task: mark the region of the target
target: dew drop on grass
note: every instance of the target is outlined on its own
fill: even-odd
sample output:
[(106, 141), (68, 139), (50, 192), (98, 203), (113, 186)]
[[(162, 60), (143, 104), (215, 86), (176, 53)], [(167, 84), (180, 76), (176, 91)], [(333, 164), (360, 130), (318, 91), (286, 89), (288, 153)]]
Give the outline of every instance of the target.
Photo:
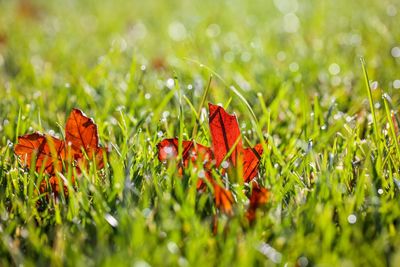
[(293, 33), (297, 32), (300, 26), (300, 22), (298, 18), (295, 13), (289, 13), (285, 15), (284, 14), (283, 23), (283, 27), (285, 31), (289, 33)]
[(249, 52), (244, 52), (241, 54), (241, 58), (242, 62), (248, 62), (250, 61), (252, 56), (251, 55)]
[(162, 131), (158, 131), (157, 134), (158, 137), (162, 137), (164, 133)]
[(164, 151), (167, 155), (168, 156), (174, 156), (172, 155), (173, 153), (173, 147), (171, 146), (166, 146), (168, 147), (164, 147)]
[(340, 66), (336, 63), (332, 63), (329, 67), (328, 69), (330, 74), (333, 75), (337, 75), (339, 74), (341, 70)]
[(187, 89), (190, 90), (194, 89), (193, 88), (193, 86), (194, 85), (191, 84), (187, 85)]
[(281, 61), (281, 62), (285, 60), (286, 58), (286, 53), (283, 51), (279, 51), (276, 56), (277, 60)]
[(396, 58), (400, 57), (400, 47), (393, 47), (391, 50), (391, 55), (395, 58)]
[(370, 86), (372, 90), (376, 90), (378, 88), (379, 84), (377, 81), (374, 81), (370, 83)]
[(200, 170), (198, 174), (198, 177), (201, 178), (205, 178), (205, 171), (204, 170)]
[(336, 76), (332, 77), (331, 81), (331, 85), (334, 87), (336, 87), (340, 85), (342, 81), (342, 80), (339, 76)]
[(167, 247), (170, 253), (175, 254), (177, 254), (179, 252), (179, 248), (175, 242), (170, 241), (170, 242), (167, 243)]
[(303, 256), (301, 256), (298, 260), (298, 262), (297, 260), (299, 266), (301, 267), (305, 267), (308, 266), (309, 261), (308, 261), (307, 257)]
[(377, 192), (378, 192), (379, 195), (382, 195), (384, 192), (382, 188), (379, 188)]
[(350, 214), (347, 219), (350, 224), (355, 224), (357, 220), (357, 219), (356, 215), (352, 214)]
[(273, 247), (266, 243), (262, 242), (259, 246), (258, 249), (261, 253), (275, 263), (280, 263), (282, 259), (282, 254), (275, 249)]
[(145, 95), (145, 99), (149, 100), (151, 98), (151, 94), (150, 93), (146, 93)]
[(108, 223), (113, 227), (114, 227), (114, 228), (118, 226), (118, 222), (112, 215), (107, 213), (106, 215), (105, 213), (105, 218)]
[(174, 79), (173, 78), (169, 78), (168, 80), (167, 78), (166, 84), (167, 88), (172, 89), (174, 87), (175, 83)]
[(182, 267), (184, 267), (189, 266), (189, 265), (188, 261), (183, 257), (180, 257), (178, 260), (178, 265)]
[(207, 27), (206, 32), (207, 36), (211, 38), (217, 37), (221, 32), (220, 26), (217, 24), (211, 24)]
[(177, 21), (173, 22), (169, 25), (168, 30), (169, 35), (173, 41), (182, 41), (186, 38), (187, 34), (185, 26), (181, 23)]
[(400, 80), (397, 79), (393, 81), (393, 88), (396, 89), (400, 89)]
[(221, 163), (221, 167), (225, 169), (227, 169), (229, 166), (229, 162), (228, 161), (224, 161)]
[(141, 65), (140, 69), (142, 70), (140, 71), (145, 71), (146, 69), (146, 65)]
[(233, 52), (231, 51), (229, 51), (225, 53), (224, 56), (224, 61), (228, 62), (226, 63), (231, 63), (233, 62), (235, 57)]
[(299, 70), (299, 66), (297, 62), (292, 62), (291, 64), (290, 62), (289, 69), (291, 72), (297, 72)]

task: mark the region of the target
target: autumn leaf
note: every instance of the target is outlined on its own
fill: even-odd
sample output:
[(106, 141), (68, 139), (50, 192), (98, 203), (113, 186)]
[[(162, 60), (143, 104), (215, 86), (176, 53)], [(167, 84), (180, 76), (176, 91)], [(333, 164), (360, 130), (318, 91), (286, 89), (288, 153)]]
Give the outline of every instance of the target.
[(97, 168), (100, 169), (104, 167), (103, 157), (105, 150), (99, 146), (99, 142), (97, 126), (92, 119), (87, 117), (81, 110), (77, 109), (73, 109), (67, 121), (65, 131), (66, 144), (71, 147), (72, 152), (75, 158), (78, 159), (78, 165), (80, 166), (84, 165), (86, 168), (87, 162), (84, 157), (87, 156), (90, 161), (95, 160)]
[[(73, 109), (67, 121), (65, 131), (65, 141), (49, 135), (44, 135), (40, 133), (36, 132), (32, 134), (28, 134), (18, 137), (18, 143), (15, 147), (15, 153), (24, 165), (31, 169), (33, 168), (36, 172), (45, 174), (50, 177), (48, 180), (51, 190), (56, 196), (60, 193), (61, 187), (57, 174), (68, 173), (68, 167), (74, 167), (79, 175), (82, 170), (88, 168), (90, 162), (94, 162), (98, 170), (104, 167), (104, 162), (103, 157), (105, 150), (99, 146), (97, 127), (93, 120), (89, 118), (79, 109)], [(39, 187), (40, 194), (47, 192), (47, 183), (44, 179)], [(64, 194), (68, 194), (68, 189), (64, 186)], [(72, 177), (72, 183), (74, 183), (74, 177)]]
[[(213, 175), (212, 169), (219, 170), (223, 175), (228, 168), (236, 168), (241, 166), (242, 172), (241, 176), (246, 184), (251, 181), (258, 175), (258, 166), (263, 151), (261, 143), (252, 148), (243, 148), (242, 140), (240, 131), (236, 116), (228, 114), (222, 107), (209, 103), (209, 122), (212, 144), (211, 148), (198, 144), (193, 141), (182, 141), (182, 153), (180, 161), (178, 164), (178, 171), (181, 176), (190, 163), (194, 164), (201, 162), (205, 173), (204, 177), (200, 177), (196, 189), (204, 191), (207, 183), (211, 184), (214, 192), (214, 197), (215, 205), (225, 213), (228, 214), (233, 214), (233, 208), (234, 198), (230, 190), (217, 181)], [(158, 157), (160, 161), (164, 162), (168, 160), (178, 159), (178, 139), (176, 138), (163, 139), (158, 145)], [(254, 203), (262, 204), (262, 200), (256, 200), (254, 195)], [(249, 209), (258, 205), (250, 205)]]
[(266, 204), (269, 198), (269, 193), (267, 189), (262, 187), (256, 182), (252, 182), (251, 185), (251, 192), (249, 200), (250, 200), (249, 207), (246, 213), (246, 216), (250, 222), (254, 221), (256, 217), (256, 210), (261, 206)]
[(30, 168), (33, 167), (38, 172), (42, 171), (47, 174), (52, 174), (56, 172), (62, 170), (62, 161), (64, 157), (65, 151), (65, 145), (63, 141), (49, 135), (44, 135), (40, 133), (36, 132), (34, 133), (21, 136), (18, 137), (18, 143), (15, 147), (15, 152), (20, 158), (24, 164)]

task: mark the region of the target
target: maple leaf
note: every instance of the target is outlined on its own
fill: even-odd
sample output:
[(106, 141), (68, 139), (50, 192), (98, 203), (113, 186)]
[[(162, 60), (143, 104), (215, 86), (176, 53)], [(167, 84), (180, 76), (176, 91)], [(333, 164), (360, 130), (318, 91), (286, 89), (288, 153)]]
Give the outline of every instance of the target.
[[(190, 163), (195, 164), (202, 161), (205, 172), (205, 176), (198, 180), (197, 189), (204, 190), (206, 186), (204, 178), (213, 186), (215, 205), (228, 215), (233, 213), (232, 207), (234, 198), (230, 190), (213, 178), (212, 171), (214, 169), (218, 170), (222, 166), (221, 174), (226, 173), (227, 166), (237, 167), (241, 164), (243, 181), (247, 183), (253, 180), (257, 175), (260, 158), (263, 152), (261, 144), (256, 145), (254, 148), (243, 148), (242, 140), (240, 131), (236, 116), (228, 114), (222, 107), (209, 103), (209, 122), (212, 144), (211, 148), (198, 144), (193, 141), (182, 141), (182, 151), (181, 160), (178, 165), (178, 172), (182, 175), (184, 170)], [(161, 141), (157, 146), (159, 160), (163, 162), (167, 160), (176, 159), (178, 155), (178, 138), (169, 138)], [(253, 195), (253, 203), (262, 203), (262, 194)], [(252, 204), (250, 203), (250, 209)]]
[[(37, 132), (18, 137), (18, 143), (15, 147), (15, 153), (25, 166), (31, 169), (33, 168), (36, 172), (43, 173), (49, 176), (49, 184), (52, 192), (57, 196), (60, 192), (60, 186), (57, 174), (61, 174), (67, 170), (68, 166), (73, 166), (79, 174), (88, 167), (90, 162), (94, 162), (98, 170), (104, 167), (104, 162), (103, 157), (105, 149), (99, 146), (97, 127), (93, 120), (89, 118), (79, 109), (73, 109), (67, 121), (65, 131), (65, 141), (49, 135), (45, 135)], [(39, 187), (39, 192), (44, 194), (47, 190), (47, 184), (44, 179)], [(64, 186), (64, 193), (68, 196), (68, 191), (66, 186)], [(74, 177), (72, 177), (72, 183), (74, 183)]]

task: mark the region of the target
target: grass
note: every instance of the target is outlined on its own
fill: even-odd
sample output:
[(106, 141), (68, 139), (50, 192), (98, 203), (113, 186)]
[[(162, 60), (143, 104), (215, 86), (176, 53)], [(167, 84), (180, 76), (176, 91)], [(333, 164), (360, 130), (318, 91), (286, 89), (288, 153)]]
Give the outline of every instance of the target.
[[(398, 22), (400, 7), (399, 2), (386, 0), (346, 1), (219, 1), (84, 1), (0, 1), (0, 265), (51, 266), (150, 266), (265, 266), (273, 265), (302, 266), (394, 266), (400, 261), (399, 153), (397, 122), (400, 97), (398, 92), (400, 58), (396, 56), (396, 47), (400, 47)], [(255, 225), (249, 226), (244, 216), (247, 204), (240, 194), (242, 185), (237, 185), (238, 200), (233, 217), (217, 214), (219, 222), (217, 232), (213, 234), (212, 226), (215, 210), (210, 194), (199, 195), (191, 184), (183, 183), (173, 166), (165, 167), (156, 158), (156, 144), (165, 137), (195, 138), (200, 143), (210, 145), (208, 124), (201, 108), (208, 101), (222, 104), (237, 115), (245, 136), (251, 144), (267, 139), (269, 148), (262, 159), (260, 175), (272, 194), (268, 205), (260, 210)], [(91, 171), (79, 179), (79, 188), (66, 200), (50, 201), (44, 210), (37, 210), (35, 188), (42, 177), (21, 167), (12, 151), (18, 136), (36, 130), (62, 136), (66, 118), (73, 107), (80, 108), (95, 119), (98, 126), (101, 143), (112, 148), (107, 168), (100, 174)], [(191, 170), (191, 179), (196, 179), (196, 172)], [(360, 63), (360, 57), (365, 58), (366, 66)], [(203, 101), (209, 83), (209, 92)]]

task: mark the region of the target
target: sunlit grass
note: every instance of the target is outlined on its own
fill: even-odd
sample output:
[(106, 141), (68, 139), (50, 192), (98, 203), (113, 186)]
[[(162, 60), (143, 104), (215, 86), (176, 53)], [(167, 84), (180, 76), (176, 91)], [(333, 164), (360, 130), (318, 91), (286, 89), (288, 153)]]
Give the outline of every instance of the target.
[[(223, 2), (161, 1), (0, 1), (0, 265), (51, 266), (124, 265), (153, 266), (244, 266), (263, 265), (314, 266), (394, 266), (400, 261), (399, 150), (398, 126), (400, 49), (398, 20), (400, 15), (400, 5), (395, 1), (236, 1)], [(163, 165), (157, 160), (156, 144), (165, 137), (195, 138), (200, 144), (211, 145), (205, 106), (208, 101), (221, 104), (237, 114), (242, 131), (249, 145), (267, 141), (259, 173), (272, 195), (268, 205), (259, 211), (257, 222), (250, 227), (245, 217), (247, 203), (241, 195), (241, 185), (237, 186), (238, 202), (231, 217), (218, 213), (209, 194), (199, 194), (194, 185), (196, 170), (189, 170), (186, 184), (177, 174), (174, 165)], [(43, 177), (21, 167), (13, 151), (18, 135), (39, 131), (63, 137), (66, 118), (74, 106), (94, 118), (98, 126), (101, 145), (111, 147), (107, 168), (100, 172), (92, 170), (77, 179), (78, 188), (66, 199), (50, 200), (44, 209), (38, 209), (36, 187)], [(216, 212), (219, 224), (215, 235), (212, 230)], [(362, 56), (367, 65), (359, 63)]]

